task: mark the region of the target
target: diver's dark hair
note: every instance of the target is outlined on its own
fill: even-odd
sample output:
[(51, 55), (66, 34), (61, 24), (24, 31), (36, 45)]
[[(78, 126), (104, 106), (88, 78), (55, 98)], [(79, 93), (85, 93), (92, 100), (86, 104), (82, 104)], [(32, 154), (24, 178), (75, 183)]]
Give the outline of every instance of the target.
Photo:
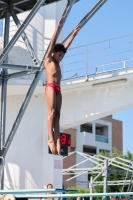
[(57, 43), (56, 45), (55, 43), (54, 50), (54, 51), (58, 52), (62, 51), (65, 55), (66, 52), (66, 49), (63, 44), (59, 43)]

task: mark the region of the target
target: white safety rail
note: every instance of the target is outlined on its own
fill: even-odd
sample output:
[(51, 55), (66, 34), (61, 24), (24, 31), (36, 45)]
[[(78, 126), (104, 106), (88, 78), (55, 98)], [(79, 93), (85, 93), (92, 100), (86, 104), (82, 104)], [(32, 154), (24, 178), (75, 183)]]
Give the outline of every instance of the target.
[(132, 57), (133, 49), (133, 34), (129, 35), (128, 35), (110, 39), (92, 43), (85, 45), (74, 47), (69, 49), (64, 59), (62, 66), (63, 75), (63, 79), (77, 78), (78, 77), (85, 76), (110, 71), (123, 68), (131, 67), (133, 64), (133, 55)]
[[(133, 65), (133, 55), (132, 57), (133, 49), (133, 34), (129, 34), (131, 35), (127, 35), (119, 37), (109, 39), (92, 43), (75, 47), (69, 49), (61, 64), (63, 79), (61, 80), (67, 79), (78, 78), (84, 76), (90, 76), (94, 74), (97, 74), (109, 71), (132, 67)], [(38, 59), (40, 59), (45, 52), (46, 49), (38, 49), (37, 48), (36, 53), (38, 55)], [(12, 29), (10, 33), (10, 38), (16, 32), (16, 28), (11, 27), (13, 28)], [(29, 55), (24, 54), (22, 59), (28, 59)], [(1, 34), (3, 30), (0, 28)], [(13, 49), (13, 51), (18, 51), (15, 49)], [(23, 42), (20, 38), (19, 41), (20, 39), (22, 44)], [(19, 43), (15, 45), (19, 46)]]
[[(84, 182), (83, 184), (89, 184), (89, 187), (91, 187), (99, 185), (104, 185), (104, 181), (96, 181), (98, 177), (102, 175), (104, 170), (105, 170), (104, 161), (104, 160), (108, 160), (108, 172), (112, 171), (115, 173), (119, 173), (125, 178), (127, 171), (130, 172), (130, 176), (133, 172), (133, 161), (125, 159), (118, 157), (108, 157), (101, 155), (91, 155), (84, 153), (76, 151), (74, 152), (69, 153), (68, 157), (72, 155), (75, 154), (82, 156), (85, 159), (80, 162), (66, 169), (63, 169), (63, 176), (70, 175), (72, 176), (65, 181), (70, 181), (81, 175), (86, 174), (96, 174), (96, 176), (92, 181), (88, 182)], [(132, 180), (118, 180), (114, 181), (108, 181), (108, 185), (129, 185), (131, 181)], [(92, 163), (92, 167), (86, 168), (79, 167), (81, 166), (79, 165), (89, 161)], [(64, 159), (67, 158), (67, 157), (64, 157)], [(81, 182), (80, 184), (82, 184)], [(111, 168), (112, 167), (114, 168)]]

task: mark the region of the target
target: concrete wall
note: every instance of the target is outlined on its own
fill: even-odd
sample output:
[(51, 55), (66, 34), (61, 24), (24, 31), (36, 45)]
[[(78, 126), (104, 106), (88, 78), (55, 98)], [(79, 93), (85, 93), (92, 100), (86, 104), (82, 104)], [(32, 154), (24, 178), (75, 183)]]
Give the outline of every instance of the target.
[[(46, 120), (44, 120), (44, 114), (46, 111), (43, 106), (45, 101), (45, 97), (37, 97), (33, 96), (31, 101), (21, 122), (19, 127), (6, 156), (5, 167), (5, 189), (29, 188), (42, 188), (49, 183), (53, 184), (55, 188), (62, 188), (62, 156), (56, 156), (48, 154), (48, 144), (47, 146), (48, 135), (46, 127)], [(8, 97), (7, 104), (7, 119), (6, 134), (6, 138), (10, 131), (19, 109), (24, 98), (24, 96), (12, 96)]]

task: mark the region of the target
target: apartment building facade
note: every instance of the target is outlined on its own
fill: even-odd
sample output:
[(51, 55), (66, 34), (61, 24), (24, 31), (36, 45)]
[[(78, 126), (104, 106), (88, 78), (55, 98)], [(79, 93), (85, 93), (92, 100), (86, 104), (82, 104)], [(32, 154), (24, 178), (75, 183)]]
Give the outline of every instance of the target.
[[(122, 121), (116, 120), (112, 118), (112, 116), (108, 117), (106, 117), (95, 121), (86, 123), (76, 127), (64, 130), (64, 132), (70, 134), (71, 136), (71, 145), (69, 148), (69, 152), (76, 151), (82, 152), (85, 153), (92, 155), (98, 154), (102, 151), (105, 151), (111, 154), (112, 154), (113, 147), (114, 148), (121, 152), (123, 151), (123, 138), (122, 125)], [(75, 186), (81, 187), (88, 188), (89, 181), (90, 177), (90, 174), (86, 174), (78, 176), (69, 181), (65, 181), (68, 179), (74, 176), (74, 175), (70, 174), (72, 175), (67, 175), (63, 176), (63, 181), (66, 188), (70, 186), (72, 186), (77, 185)], [(78, 155), (79, 154), (74, 153), (74, 154), (64, 159), (63, 164), (63, 169), (65, 169), (70, 167), (78, 163), (83, 161), (84, 159), (83, 157)], [(89, 161), (88, 161), (77, 167), (84, 168), (88, 168), (93, 166), (93, 164)]]

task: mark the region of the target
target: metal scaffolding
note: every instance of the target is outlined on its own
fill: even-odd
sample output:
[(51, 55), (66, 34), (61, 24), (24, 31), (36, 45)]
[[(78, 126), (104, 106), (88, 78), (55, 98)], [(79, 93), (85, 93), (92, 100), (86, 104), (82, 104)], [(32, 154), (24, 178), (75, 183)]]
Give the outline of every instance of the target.
[[(82, 161), (66, 169), (63, 169), (63, 176), (72, 175), (69, 179), (68, 177), (65, 182), (70, 181), (84, 174), (90, 174), (90, 175), (94, 174), (96, 175), (95, 178), (89, 182), (87, 182), (89, 188), (92, 188), (96, 186), (103, 186), (103, 193), (107, 193), (107, 186), (110, 185), (122, 185), (122, 191), (123, 193), (124, 186), (128, 184), (128, 188), (127, 192), (131, 192), (132, 190), (133, 167), (133, 159), (129, 160), (119, 157), (109, 157), (98, 154), (99, 155), (90, 155), (86, 153), (78, 152), (80, 151), (77, 151), (69, 153), (68, 157), (64, 157), (64, 159), (67, 158), (72, 155), (75, 154), (78, 156), (80, 156), (84, 159)], [(120, 180), (116, 180), (110, 181), (108, 179), (109, 174), (117, 174), (125, 177), (125, 181), (124, 179)], [(85, 168), (81, 167), (80, 166), (84, 163), (88, 162), (89, 160), (93, 166), (94, 165), (95, 166)], [(97, 181), (97, 178), (101, 176), (105, 177), (103, 181)], [(132, 178), (129, 180), (127, 180), (127, 174)]]
[[(1, 91), (1, 111), (0, 134), (0, 167), (1, 185), (1, 189), (3, 189), (4, 165), (4, 159), (13, 139), (24, 114), (39, 80), (44, 70), (44, 59), (47, 49), (40, 63), (35, 53), (34, 49), (31, 44), (25, 32), (24, 32), (26, 28), (40, 8), (42, 6), (47, 6), (47, 4), (58, 2), (60, 0), (29, 0), (24, 1), (22, 0), (11, 0), (8, 4), (6, 0), (0, 0), (0, 19), (5, 18), (4, 42), (4, 48), (0, 56), (0, 64), (2, 69), (0, 77)], [(5, 142), (6, 110), (7, 88), (8, 80), (10, 79), (27, 75), (31, 75), (29, 74), (34, 74), (34, 78), (31, 84), (24, 100), (15, 121), (9, 134)], [(21, 36), (25, 44), (33, 62), (35, 66), (29, 66), (10, 64), (8, 62), (8, 54), (11, 50), (15, 43), (16, 43), (20, 36)], [(107, 0), (99, 0), (97, 4), (90, 10), (78, 24), (80, 24), (81, 28), (85, 25), (88, 21), (99, 9)], [(10, 15), (11, 15), (18, 29), (17, 31), (9, 42), (9, 33), (10, 19)], [(78, 0), (68, 0), (68, 2), (62, 16), (64, 16), (64, 21), (66, 20), (69, 13), (72, 7)], [(23, 12), (28, 11), (26, 10), (31, 10), (29, 14), (22, 24), (20, 22), (16, 14)], [(20, 71), (10, 74), (8, 73), (8, 69), (18, 70)], [(61, 42), (64, 43), (72, 33), (72, 32)], [(62, 27), (61, 27), (59, 31), (60, 32)]]

